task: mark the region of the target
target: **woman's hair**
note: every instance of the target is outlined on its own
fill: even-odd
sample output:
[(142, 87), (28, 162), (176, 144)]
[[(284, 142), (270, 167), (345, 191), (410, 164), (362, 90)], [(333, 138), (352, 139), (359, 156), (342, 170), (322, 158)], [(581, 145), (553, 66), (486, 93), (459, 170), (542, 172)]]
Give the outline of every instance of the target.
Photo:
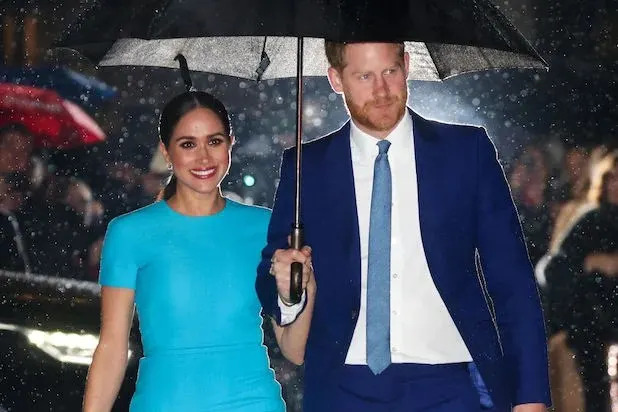
[(599, 173), (598, 184), (598, 204), (604, 204), (608, 203), (607, 196), (607, 181), (610, 174), (615, 168), (618, 164), (618, 149), (610, 152), (602, 159)]
[(555, 220), (553, 232), (550, 239), (550, 253), (556, 253), (559, 249), (562, 242), (571, 230), (574, 225), (579, 221), (582, 216), (598, 207), (605, 202), (606, 191), (605, 184), (608, 173), (613, 169), (618, 157), (618, 151), (608, 152), (608, 148), (604, 146), (599, 146), (591, 150), (585, 174), (580, 178), (586, 182), (583, 185), (583, 193), (579, 198), (575, 198), (563, 205)]
[[(165, 147), (169, 148), (171, 137), (176, 126), (184, 115), (197, 108), (204, 108), (212, 111), (219, 119), (223, 125), (227, 136), (231, 136), (232, 132), (231, 125), (228, 113), (222, 102), (210, 94), (202, 91), (187, 91), (175, 97), (166, 104), (161, 114), (159, 124), (159, 138)], [(167, 184), (158, 196), (156, 200), (166, 200), (172, 197), (176, 191), (176, 177), (172, 174)]]

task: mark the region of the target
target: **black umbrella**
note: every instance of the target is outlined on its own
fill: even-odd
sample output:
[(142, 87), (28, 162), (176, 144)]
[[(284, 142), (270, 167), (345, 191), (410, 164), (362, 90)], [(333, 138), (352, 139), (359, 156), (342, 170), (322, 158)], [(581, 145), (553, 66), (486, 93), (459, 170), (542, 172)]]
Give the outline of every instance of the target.
[[(295, 217), (292, 232), (292, 247), (302, 247), (302, 226), (300, 220), (302, 89), (301, 76), (306, 75), (325, 75), (327, 66), (322, 44), (324, 38), (339, 41), (404, 41), (414, 63), (410, 75), (411, 79), (438, 80), (464, 72), (503, 68), (547, 68), (545, 62), (510, 22), (487, 0), (394, 0), (386, 6), (383, 1), (371, 0), (238, 0), (234, 1), (166, 0), (134, 1), (122, 4), (116, 0), (100, 0), (92, 3), (92, 9), (68, 22), (68, 28), (56, 42), (56, 46), (73, 48), (104, 65), (130, 65), (176, 67), (175, 57), (180, 53), (188, 58), (188, 69), (236, 76), (257, 80), (268, 78), (297, 77), (297, 120)], [(300, 275), (302, 266), (298, 264), (292, 266), (292, 300), (300, 301)], [(304, 71), (303, 60), (309, 63)]]
[[(196, 0), (152, 0), (144, 2), (131, 1), (126, 4), (113, 0), (97, 0), (85, 3), (92, 7), (75, 16), (62, 16), (67, 22), (67, 28), (53, 44), (58, 47), (66, 46), (77, 50), (98, 63), (116, 42), (112, 54), (115, 59), (107, 64), (129, 64), (176, 67), (173, 58), (180, 52), (187, 57), (190, 69), (251, 78), (295, 77), (296, 40), (288, 37), (325, 38), (341, 41), (385, 40), (390, 41), (407, 41), (407, 50), (413, 52), (415, 67), (424, 66), (410, 75), (412, 79), (435, 80), (464, 72), (498, 68), (547, 67), (543, 61), (516, 28), (487, 0), (392, 0), (386, 8), (382, 2), (374, 0), (237, 0), (228, 2)], [(305, 45), (305, 61), (312, 63), (305, 70), (304, 75), (323, 75), (326, 63), (318, 40), (309, 40)], [(162, 50), (152, 53), (152, 44), (139, 40), (178, 39), (170, 43), (167, 53)], [(272, 63), (265, 73), (255, 73), (264, 57), (264, 51)], [(220, 65), (221, 58), (229, 63)]]

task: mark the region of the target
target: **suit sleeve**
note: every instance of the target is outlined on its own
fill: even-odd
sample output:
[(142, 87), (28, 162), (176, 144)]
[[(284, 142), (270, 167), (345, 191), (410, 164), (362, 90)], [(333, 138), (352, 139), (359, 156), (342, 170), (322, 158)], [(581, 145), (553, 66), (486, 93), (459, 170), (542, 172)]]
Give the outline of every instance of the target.
[(269, 272), (272, 257), (276, 249), (283, 249), (288, 247), (287, 238), (291, 231), (293, 221), (294, 199), (295, 192), (294, 175), (295, 156), (292, 149), (287, 149), (283, 155), (280, 173), (280, 181), (276, 192), (274, 204), (267, 235), (267, 243), (262, 252), (261, 260), (257, 270), (256, 290), (264, 312), (275, 320), (281, 326), (281, 312), (278, 303), (278, 296), (275, 278)]
[(551, 403), (550, 399), (546, 337), (540, 300), (520, 223), (503, 170), (498, 161), (496, 150), (483, 129), (479, 129), (477, 144), (478, 178), (477, 197), (477, 246), (487, 287), (494, 309), (511, 392), (511, 399), (515, 405), (526, 403)]

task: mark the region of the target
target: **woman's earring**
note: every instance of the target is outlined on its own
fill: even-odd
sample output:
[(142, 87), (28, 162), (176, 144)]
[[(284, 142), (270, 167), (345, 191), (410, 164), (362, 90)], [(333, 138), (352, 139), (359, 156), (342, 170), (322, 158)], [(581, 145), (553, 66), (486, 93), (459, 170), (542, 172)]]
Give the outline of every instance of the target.
[(172, 163), (168, 163), (167, 166), (167, 168), (170, 172), (173, 171), (173, 167)]

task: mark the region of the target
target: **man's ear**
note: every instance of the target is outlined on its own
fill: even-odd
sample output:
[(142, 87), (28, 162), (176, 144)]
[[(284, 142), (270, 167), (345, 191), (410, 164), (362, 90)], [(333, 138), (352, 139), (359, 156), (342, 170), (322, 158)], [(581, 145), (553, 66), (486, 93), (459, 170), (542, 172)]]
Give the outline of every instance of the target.
[(333, 67), (329, 67), (327, 74), (330, 85), (334, 92), (338, 94), (342, 94), (343, 93), (343, 89), (341, 73), (336, 69)]
[(409, 73), (409, 66), (410, 56), (408, 52), (405, 52), (404, 55), (404, 62), (405, 76), (407, 80)]

